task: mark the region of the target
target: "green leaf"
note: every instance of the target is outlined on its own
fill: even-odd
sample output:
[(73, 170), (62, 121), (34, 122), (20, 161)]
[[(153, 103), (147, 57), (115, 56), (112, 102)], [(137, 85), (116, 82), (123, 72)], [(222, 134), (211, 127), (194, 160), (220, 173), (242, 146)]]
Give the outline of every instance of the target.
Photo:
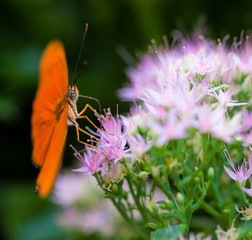
[(240, 231), (240, 235), (238, 236), (243, 237), (249, 239), (251, 239), (252, 235), (252, 221), (246, 221), (239, 227)]
[(168, 227), (157, 230), (151, 234), (151, 240), (159, 240), (174, 239), (178, 239), (178, 238), (180, 234), (182, 235), (186, 228), (186, 225), (184, 224), (180, 224), (176, 225), (168, 226)]

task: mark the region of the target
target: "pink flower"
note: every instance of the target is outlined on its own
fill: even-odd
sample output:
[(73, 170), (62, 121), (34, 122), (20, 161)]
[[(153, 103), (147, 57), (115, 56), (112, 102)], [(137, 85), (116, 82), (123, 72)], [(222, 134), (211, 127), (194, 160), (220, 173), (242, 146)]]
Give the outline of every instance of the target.
[(230, 90), (230, 89), (225, 92), (224, 92), (220, 89), (219, 88), (219, 93), (218, 95), (215, 91), (213, 94), (213, 95), (218, 101), (221, 106), (225, 107), (229, 107), (245, 105), (248, 103), (238, 103), (237, 100), (233, 100), (231, 99), (232, 95), (231, 91)]
[(75, 231), (80, 233), (87, 234), (91, 234), (95, 232), (99, 232), (103, 235), (107, 236), (106, 238), (114, 232), (112, 227), (114, 223), (113, 220), (115, 213), (113, 207), (108, 204), (101, 204), (90, 207), (92, 208), (85, 209), (85, 211), (77, 209), (73, 207), (64, 209), (64, 211), (59, 214), (57, 221), (60, 226), (65, 230)]
[(204, 106), (198, 108), (197, 111), (197, 117), (194, 122), (194, 126), (200, 130), (203, 133), (211, 132), (211, 131), (213, 127), (216, 123), (220, 123), (219, 121), (220, 117), (222, 120), (224, 113), (225, 112), (219, 111), (218, 111), (214, 114), (213, 115), (212, 108), (212, 107), (208, 105), (204, 105)]
[(248, 156), (249, 168), (247, 168), (246, 163), (244, 160), (241, 166), (242, 167), (235, 167), (233, 163), (231, 158), (226, 149), (225, 148), (224, 153), (229, 163), (233, 169), (233, 171), (232, 171), (228, 168), (225, 165), (224, 168), (225, 170), (229, 176), (231, 178), (235, 181), (236, 181), (239, 187), (244, 187), (246, 183), (246, 180), (251, 176), (252, 172), (252, 156), (250, 155)]
[(127, 140), (130, 147), (130, 152), (125, 156), (130, 157), (141, 158), (144, 153), (146, 152), (150, 149), (152, 145), (152, 141), (148, 139), (145, 140), (140, 134), (136, 134), (135, 136), (128, 134), (127, 136)]
[(206, 74), (208, 75), (211, 80), (214, 80), (219, 76), (222, 69), (222, 64), (220, 56), (215, 52), (215, 46), (211, 46), (206, 40), (205, 42), (197, 45), (197, 47), (196, 52), (192, 53), (190, 50), (190, 47), (187, 51), (189, 52), (186, 54), (187, 68), (194, 74), (198, 74), (202, 76)]
[(242, 115), (241, 126), (240, 135), (244, 143), (244, 144), (242, 145), (247, 146), (252, 144), (252, 112), (247, 111), (245, 108), (243, 108), (242, 113), (243, 117)]
[(71, 173), (73, 174), (60, 174), (57, 179), (54, 190), (53, 198), (54, 202), (55, 202), (62, 205), (66, 207), (73, 205), (85, 196), (85, 193), (87, 193), (87, 189), (85, 188), (86, 182), (85, 183), (86, 177), (85, 175), (79, 175), (75, 174)]
[(99, 120), (104, 130), (98, 130), (98, 133), (100, 137), (100, 139), (97, 144), (97, 148), (99, 148), (107, 157), (109, 161), (112, 160), (115, 162), (119, 161), (128, 151), (126, 147), (127, 140), (126, 139), (126, 134), (124, 130), (120, 119), (118, 113), (116, 119), (112, 116), (110, 109), (108, 109), (106, 113), (105, 111), (105, 116), (101, 115), (98, 116), (98, 120)]
[(91, 178), (83, 174), (67, 173), (69, 174), (60, 175), (57, 180), (54, 191), (53, 200), (57, 204), (61, 205), (62, 209), (57, 217), (57, 223), (65, 230), (76, 231), (80, 234), (82, 233), (86, 235), (95, 232), (99, 232), (108, 239), (115, 233), (114, 229), (121, 224), (121, 219), (112, 203), (108, 199), (104, 199), (104, 193), (97, 188), (97, 182), (95, 178)]
[(137, 130), (139, 127), (144, 128), (146, 127), (146, 123), (148, 118), (149, 118), (149, 114), (147, 110), (148, 109), (143, 109), (143, 106), (139, 106), (135, 104), (130, 110), (130, 115), (126, 117), (127, 116), (121, 116), (122, 122), (127, 132), (127, 134), (134, 134), (138, 131)]
[(184, 119), (180, 120), (176, 114), (175, 111), (170, 111), (167, 115), (166, 120), (164, 121), (160, 121), (157, 119), (153, 119), (153, 120), (149, 122), (149, 127), (155, 136), (156, 135), (157, 135), (156, 146), (161, 146), (168, 142), (169, 140), (174, 139), (178, 139), (186, 137), (186, 131), (189, 126), (190, 122), (188, 122)]
[(137, 69), (130, 68), (127, 73), (130, 79), (132, 79), (132, 85), (123, 89), (122, 89), (118, 92), (122, 99), (127, 100), (135, 100), (141, 96), (142, 90), (141, 91), (142, 86), (149, 87), (151, 87), (154, 81), (156, 74), (156, 72), (158, 68), (156, 68), (157, 62), (151, 57), (147, 55), (143, 58), (142, 63), (137, 67)]
[(252, 46), (251, 41), (248, 37), (246, 40), (241, 46), (238, 52), (239, 60), (239, 67), (243, 73), (250, 73), (251, 75), (252, 63)]
[(242, 139), (244, 143), (243, 145), (245, 146), (252, 145), (252, 128), (249, 132), (242, 134), (241, 135)]
[(91, 175), (95, 173), (95, 172), (99, 172), (104, 168), (106, 156), (102, 153), (97, 150), (87, 146), (85, 148), (85, 152), (83, 152), (83, 156), (71, 145), (70, 145), (73, 149), (75, 151), (74, 155), (80, 160), (83, 165), (83, 167), (76, 169), (75, 169), (71, 171), (80, 172), (87, 172), (87, 175)]
[(212, 134), (216, 137), (226, 142), (231, 142), (232, 140), (232, 136), (233, 136), (239, 133), (240, 129), (240, 117), (241, 117), (239, 113), (235, 114), (232, 119), (226, 119), (225, 114), (225, 108), (221, 107), (217, 107), (215, 110), (212, 105), (202, 105), (204, 106), (199, 106), (196, 110), (196, 118), (194, 121), (194, 127), (198, 128), (201, 132), (206, 133), (208, 132)]
[[(131, 85), (125, 89), (121, 90), (121, 96), (127, 100), (139, 100), (142, 102), (141, 106), (146, 109), (145, 117), (141, 119), (142, 115), (138, 113), (138, 120), (137, 124), (129, 118), (123, 119), (127, 128), (129, 125), (132, 133), (136, 133), (139, 129), (149, 129), (157, 141), (152, 143), (160, 146), (166, 143), (171, 139), (186, 138), (188, 128), (194, 127), (205, 133), (210, 133), (216, 137), (226, 142), (231, 143), (235, 136), (240, 135), (246, 145), (251, 143), (251, 135), (246, 132), (241, 132), (241, 111), (236, 111), (234, 115), (227, 107), (234, 107), (247, 104), (232, 99), (233, 92), (238, 93), (242, 84), (232, 84), (241, 79), (243, 73), (237, 62), (241, 56), (238, 52), (244, 50), (235, 49), (238, 51), (231, 50), (226, 46), (225, 41), (218, 44), (207, 40), (202, 37), (196, 37), (192, 40), (186, 40), (182, 39), (181, 43), (176, 46), (165, 51), (160, 51), (154, 48), (154, 52), (144, 55), (139, 65), (135, 68), (130, 68), (128, 75), (131, 81)], [(229, 90), (222, 90), (224, 86)], [(229, 84), (222, 84), (225, 82)]]
[(242, 119), (242, 127), (241, 131), (244, 132), (250, 130), (252, 127), (252, 112), (247, 111), (246, 108), (243, 108), (242, 113), (243, 114)]

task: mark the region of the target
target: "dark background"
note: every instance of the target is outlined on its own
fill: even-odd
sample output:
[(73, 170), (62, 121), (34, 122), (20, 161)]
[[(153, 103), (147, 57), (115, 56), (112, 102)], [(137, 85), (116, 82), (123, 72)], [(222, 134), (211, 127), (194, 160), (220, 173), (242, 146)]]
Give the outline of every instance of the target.
[[(1, 180), (0, 199), (1, 235), (6, 239), (22, 239), (21, 235), (16, 233), (19, 226), (34, 218), (49, 206), (48, 200), (42, 201), (33, 193), (37, 171), (31, 164), (31, 156), (32, 146), (30, 138), (30, 122), (32, 102), (37, 88), (39, 59), (44, 48), (51, 39), (58, 38), (65, 44), (70, 80), (76, 63), (85, 23), (90, 23), (81, 60), (87, 60), (88, 64), (83, 70), (80, 63), (78, 70), (81, 74), (77, 82), (81, 94), (91, 96), (99, 99), (103, 108), (111, 107), (114, 114), (119, 103), (119, 113), (127, 112), (130, 104), (121, 102), (117, 95), (117, 90), (125, 85), (127, 81), (125, 71), (128, 65), (122, 60), (117, 51), (120, 46), (124, 46), (134, 58), (138, 52), (145, 51), (153, 38), (162, 43), (162, 35), (166, 34), (169, 40), (172, 40), (171, 34), (174, 29), (178, 29), (185, 33), (190, 33), (197, 24), (205, 22), (204, 29), (207, 35), (214, 39), (222, 38), (228, 34), (232, 37), (240, 35), (241, 30), (248, 30), (252, 28), (252, 1), (239, 1), (231, 0), (227, 1), (167, 0), (122, 0), (118, 1), (106, 0), (69, 1), (63, 0), (38, 0), (34, 1), (26, 0), (1, 0), (0, 5), (0, 130), (1, 142), (0, 146), (1, 154), (0, 176)], [(67, 144), (64, 160), (64, 166), (69, 166), (73, 162), (72, 151), (68, 146), (70, 142), (77, 146), (74, 129), (69, 129)], [(84, 106), (86, 99), (79, 101), (79, 106)], [(96, 102), (90, 102), (95, 108)]]

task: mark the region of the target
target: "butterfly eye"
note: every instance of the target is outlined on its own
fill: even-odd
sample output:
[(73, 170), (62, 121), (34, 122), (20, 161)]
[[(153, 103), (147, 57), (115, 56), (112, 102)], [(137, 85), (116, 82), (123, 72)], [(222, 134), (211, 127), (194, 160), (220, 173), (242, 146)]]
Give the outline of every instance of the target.
[(77, 92), (74, 90), (68, 90), (67, 93), (68, 98), (71, 100), (76, 100), (77, 98)]

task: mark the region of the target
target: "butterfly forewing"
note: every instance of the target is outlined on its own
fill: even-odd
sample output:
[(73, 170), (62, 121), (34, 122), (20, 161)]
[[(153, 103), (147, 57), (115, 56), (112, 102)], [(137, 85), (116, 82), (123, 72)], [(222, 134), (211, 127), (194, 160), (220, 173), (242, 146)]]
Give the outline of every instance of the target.
[(39, 84), (35, 99), (33, 103), (32, 126), (32, 135), (33, 147), (32, 158), (35, 165), (42, 167), (37, 180), (37, 189), (41, 197), (46, 197), (50, 192), (52, 188), (60, 167), (67, 132), (68, 106), (67, 94), (68, 76), (67, 66), (64, 48), (60, 41), (55, 40), (50, 42), (45, 49), (41, 59), (40, 65)]
[[(33, 104), (32, 125), (32, 131), (33, 149), (32, 158), (35, 164), (41, 167), (45, 161), (49, 146), (56, 127), (58, 119), (56, 117), (55, 112), (55, 108), (58, 103), (63, 99), (61, 98), (66, 98), (66, 91), (68, 83), (68, 75), (67, 66), (64, 48), (60, 41), (55, 40), (50, 42), (45, 49), (40, 63), (40, 67), (39, 84), (35, 99)], [(66, 103), (66, 109), (68, 106)]]

